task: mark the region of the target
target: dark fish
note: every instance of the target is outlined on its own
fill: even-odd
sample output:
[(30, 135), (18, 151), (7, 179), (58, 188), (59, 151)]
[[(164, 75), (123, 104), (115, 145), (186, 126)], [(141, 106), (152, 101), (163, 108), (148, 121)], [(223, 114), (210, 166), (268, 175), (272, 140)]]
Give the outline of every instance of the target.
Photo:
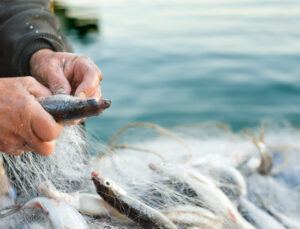
[(44, 109), (53, 116), (54, 119), (58, 122), (66, 122), (81, 119), (86, 117), (95, 116), (99, 115), (102, 111), (110, 106), (111, 102), (110, 100), (107, 100), (95, 98), (81, 98), (75, 97), (68, 95), (54, 95), (52, 96), (39, 98), (38, 100)]
[(149, 206), (127, 195), (126, 192), (111, 181), (103, 177), (96, 173), (92, 173), (92, 179), (95, 185), (98, 194), (109, 204), (121, 213), (132, 220), (137, 223), (144, 228), (148, 229), (152, 228), (159, 229), (177, 229), (177, 227), (164, 215), (157, 210), (152, 208)]

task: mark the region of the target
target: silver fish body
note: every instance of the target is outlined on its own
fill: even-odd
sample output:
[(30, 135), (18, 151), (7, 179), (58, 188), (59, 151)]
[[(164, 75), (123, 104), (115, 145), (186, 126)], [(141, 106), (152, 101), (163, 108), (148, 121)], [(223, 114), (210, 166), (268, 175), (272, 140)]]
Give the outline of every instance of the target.
[(268, 224), (268, 228), (277, 229), (282, 229), (286, 228), (277, 221), (277, 220), (261, 209), (248, 200), (244, 198), (241, 198), (240, 201), (238, 209), (244, 217), (245, 218), (258, 229), (265, 229)]
[(144, 228), (166, 229), (177, 229), (177, 227), (164, 215), (157, 210), (152, 208), (141, 202), (127, 195), (126, 196), (126, 192), (111, 181), (95, 173), (92, 174), (92, 179), (95, 185), (98, 194), (108, 203), (113, 207), (126, 216)]
[(49, 218), (53, 229), (60, 229), (64, 228), (73, 229), (88, 229), (88, 226), (82, 215), (77, 212), (74, 208), (64, 202), (56, 200), (56, 199), (44, 197), (37, 197), (35, 198), (30, 200), (23, 205), (22, 209), (29, 208), (40, 208), (43, 212), (47, 214), (48, 218)]
[(55, 95), (51, 96), (38, 98), (39, 102), (46, 111), (52, 115), (54, 119), (58, 122), (66, 122), (81, 119), (86, 117), (95, 116), (99, 115), (102, 111), (110, 106), (111, 102), (110, 100), (101, 99), (97, 98), (80, 98), (68, 95)]
[(28, 201), (22, 205), (19, 204), (10, 206), (0, 210), (0, 218), (4, 218), (13, 214), (21, 210), (32, 208), (38, 208), (42, 210), (46, 214), (50, 221), (51, 227), (53, 229), (87, 229), (89, 228), (85, 220), (82, 215), (78, 213), (79, 212), (63, 201), (58, 200), (53, 198), (43, 197), (37, 197)]

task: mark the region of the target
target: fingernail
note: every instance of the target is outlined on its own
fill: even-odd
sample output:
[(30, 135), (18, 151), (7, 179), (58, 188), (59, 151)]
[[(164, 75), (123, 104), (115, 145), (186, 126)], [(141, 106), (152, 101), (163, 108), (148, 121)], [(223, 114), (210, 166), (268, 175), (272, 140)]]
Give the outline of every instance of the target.
[(79, 98), (86, 98), (86, 96), (84, 92), (80, 92), (78, 95)]
[(67, 94), (66, 90), (63, 88), (57, 88), (59, 89), (55, 90), (55, 94)]

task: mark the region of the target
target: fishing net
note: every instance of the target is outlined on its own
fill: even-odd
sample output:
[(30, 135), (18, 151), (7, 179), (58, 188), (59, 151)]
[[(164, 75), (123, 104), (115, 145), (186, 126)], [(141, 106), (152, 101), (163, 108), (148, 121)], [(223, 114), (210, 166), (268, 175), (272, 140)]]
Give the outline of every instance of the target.
[(83, 127), (80, 125), (73, 127), (65, 127), (61, 136), (58, 140), (56, 145), (55, 152), (48, 157), (41, 156), (35, 153), (27, 152), (18, 157), (3, 154), (3, 159), (7, 174), (13, 185), (17, 190), (19, 198), (29, 198), (38, 194), (38, 188), (41, 183), (46, 180), (51, 181), (58, 189), (66, 191), (74, 191), (79, 189), (87, 183), (86, 178), (90, 176), (86, 168), (89, 156), (87, 152), (84, 132)]
[[(80, 127), (66, 127), (62, 136), (58, 141), (55, 153), (49, 157), (40, 157), (29, 153), (17, 158), (3, 155), (9, 176), (20, 193), (18, 201), (25, 201), (38, 195), (38, 188), (41, 183), (48, 180), (59, 190), (65, 192), (83, 191), (96, 194), (94, 186), (90, 180), (90, 172), (95, 171), (112, 180), (126, 191), (127, 195), (159, 211), (173, 221), (180, 228), (300, 228), (297, 220), (300, 215), (300, 180), (298, 176), (300, 169), (300, 144), (297, 140), (300, 136), (300, 131), (286, 124), (275, 125), (269, 123), (253, 129), (234, 132), (227, 126), (221, 123), (208, 123), (190, 126), (180, 126), (167, 129), (148, 123), (135, 123), (122, 128), (105, 146), (89, 137), (88, 144)], [(32, 214), (31, 210), (23, 210), (0, 220), (0, 225), (15, 226), (11, 228), (48, 228), (42, 225), (49, 223), (42, 213)], [(90, 228), (141, 228), (136, 224), (130, 221), (108, 216), (94, 217), (85, 215), (85, 218), (89, 224)], [(264, 175), (257, 169), (261, 167), (262, 155), (267, 152), (272, 156), (272, 168)], [(87, 143), (94, 156), (89, 157), (86, 153)]]

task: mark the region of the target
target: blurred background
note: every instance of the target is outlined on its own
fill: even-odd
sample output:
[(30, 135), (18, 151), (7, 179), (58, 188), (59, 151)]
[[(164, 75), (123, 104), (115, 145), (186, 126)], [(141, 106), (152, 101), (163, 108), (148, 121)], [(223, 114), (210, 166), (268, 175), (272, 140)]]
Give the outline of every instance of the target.
[(59, 0), (54, 2), (54, 9), (62, 24), (62, 31), (70, 41), (75, 52), (92, 57), (103, 73), (104, 79), (101, 85), (104, 98), (112, 99), (112, 106), (100, 116), (87, 119), (87, 130), (106, 142), (117, 130), (132, 122), (149, 122), (168, 127), (178, 125), (188, 125), (214, 121), (224, 122), (236, 130), (247, 127), (258, 126), (262, 120), (270, 120), (275, 123), (285, 121), (300, 127), (300, 0), (170, 0), (166, 1), (160, 0)]

